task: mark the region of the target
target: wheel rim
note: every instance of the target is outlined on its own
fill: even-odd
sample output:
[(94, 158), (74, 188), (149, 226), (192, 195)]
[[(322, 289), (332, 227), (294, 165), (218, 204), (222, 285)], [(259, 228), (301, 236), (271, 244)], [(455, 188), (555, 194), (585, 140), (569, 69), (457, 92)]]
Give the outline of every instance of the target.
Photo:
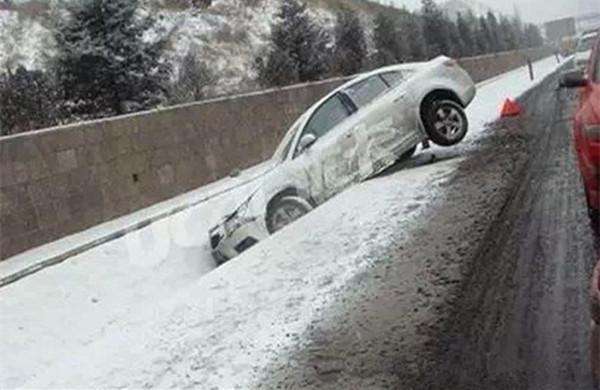
[(272, 227), (275, 232), (290, 224), (305, 214), (305, 210), (298, 206), (294, 205), (285, 204), (280, 206), (274, 211), (272, 219)]
[(436, 131), (448, 139), (452, 140), (460, 136), (464, 123), (463, 117), (457, 108), (445, 105), (437, 109), (436, 114), (436, 120), (434, 124)]

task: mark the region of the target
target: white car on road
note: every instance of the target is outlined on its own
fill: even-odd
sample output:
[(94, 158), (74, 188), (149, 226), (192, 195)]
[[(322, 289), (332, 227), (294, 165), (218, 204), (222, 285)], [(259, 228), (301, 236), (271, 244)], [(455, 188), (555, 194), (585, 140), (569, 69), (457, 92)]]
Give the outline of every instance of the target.
[(576, 69), (584, 70), (586, 68), (592, 53), (592, 49), (595, 43), (598, 36), (598, 32), (593, 32), (584, 35), (581, 37), (577, 46), (575, 55), (574, 56), (575, 65)]
[(310, 211), (350, 185), (366, 179), (393, 165), (397, 160), (410, 157), (421, 142), (428, 140), (443, 146), (455, 145), (466, 136), (468, 123), (464, 110), (474, 98), (476, 90), (473, 80), (454, 60), (442, 56), (428, 62), (397, 65), (383, 68), (361, 75), (333, 91), (311, 107), (292, 125), (269, 162), (270, 167), (243, 203), (234, 210), (226, 213), (221, 223), (209, 230), (209, 237), (213, 255), (219, 264), (227, 261)]

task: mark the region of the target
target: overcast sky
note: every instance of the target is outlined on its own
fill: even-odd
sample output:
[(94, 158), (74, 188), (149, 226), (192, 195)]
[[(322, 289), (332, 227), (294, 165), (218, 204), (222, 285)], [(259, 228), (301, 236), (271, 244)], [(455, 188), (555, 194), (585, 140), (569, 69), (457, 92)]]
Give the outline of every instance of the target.
[[(600, 0), (477, 0), (481, 3), (490, 6), (499, 11), (508, 14), (512, 14), (513, 6), (516, 5), (520, 12), (524, 20), (537, 23), (568, 16), (572, 16), (577, 13), (600, 12)], [(378, 0), (386, 4), (392, 2), (400, 6), (404, 5), (411, 10), (420, 7), (421, 0)], [(440, 4), (445, 0), (435, 0)]]

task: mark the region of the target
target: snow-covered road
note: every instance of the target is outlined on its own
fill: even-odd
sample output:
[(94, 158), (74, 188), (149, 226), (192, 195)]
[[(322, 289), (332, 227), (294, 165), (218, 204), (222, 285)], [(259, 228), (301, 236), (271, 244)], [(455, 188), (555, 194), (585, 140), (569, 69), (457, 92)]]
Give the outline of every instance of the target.
[[(102, 387), (183, 386), (196, 383), (206, 387), (250, 387), (255, 379), (253, 369), (269, 362), (310, 325), (310, 321), (327, 306), (329, 293), (343, 285), (376, 260), (375, 254), (391, 242), (415, 233), (429, 203), (441, 194), (444, 182), (460, 161), (456, 158), (433, 165), (420, 165), (432, 153), (444, 157), (458, 156), (474, 148), (486, 124), (497, 117), (502, 101), (507, 97), (517, 97), (533, 86), (525, 67), (479, 85), (478, 96), (468, 110), (471, 132), (462, 147), (449, 149), (432, 148), (415, 157), (416, 167), (378, 178), (351, 188), (293, 225), (215, 271), (207, 241), (206, 230), (243, 197), (247, 189), (243, 186), (202, 203), (3, 288), (0, 292), (0, 328), (3, 336), (0, 342), (0, 387)], [(555, 71), (558, 65), (553, 57), (534, 63), (537, 80)]]

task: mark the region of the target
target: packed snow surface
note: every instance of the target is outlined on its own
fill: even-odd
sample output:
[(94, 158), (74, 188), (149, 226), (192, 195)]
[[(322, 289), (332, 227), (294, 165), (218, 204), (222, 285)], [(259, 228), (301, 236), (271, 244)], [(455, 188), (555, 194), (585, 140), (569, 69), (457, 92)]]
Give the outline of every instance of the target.
[[(453, 173), (460, 159), (407, 169), (354, 186), (288, 227), (216, 270), (207, 244), (207, 229), (246, 194), (243, 185), (123, 237), (88, 251), (6, 287), (0, 293), (0, 357), (0, 387), (53, 388), (153, 387), (252, 388), (258, 380), (255, 373), (279, 355), (327, 306), (332, 293), (377, 260), (377, 252), (394, 242), (405, 240), (419, 230), (428, 205), (444, 191), (441, 185)], [(469, 136), (458, 150), (466, 153), (484, 133), (485, 124), (495, 119), (505, 98), (519, 96), (557, 69), (558, 64), (553, 57), (535, 63), (536, 81), (530, 82), (527, 68), (521, 68), (479, 85), (478, 95), (467, 111), (472, 126)], [(431, 153), (445, 153), (442, 148), (433, 148), (413, 157), (425, 161)]]

